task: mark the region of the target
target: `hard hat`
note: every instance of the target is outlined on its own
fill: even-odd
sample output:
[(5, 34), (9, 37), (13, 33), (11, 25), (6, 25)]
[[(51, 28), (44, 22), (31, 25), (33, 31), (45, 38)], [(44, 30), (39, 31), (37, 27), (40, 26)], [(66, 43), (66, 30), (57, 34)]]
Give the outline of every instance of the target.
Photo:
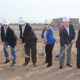
[(9, 23), (10, 22), (6, 19), (3, 20), (3, 25), (8, 25)]
[(69, 18), (65, 16), (66, 17), (64, 17), (62, 22), (70, 21)]
[(44, 24), (50, 24), (50, 22), (47, 18), (44, 22)]
[(27, 21), (22, 17), (20, 17), (19, 20), (19, 24), (23, 24)]

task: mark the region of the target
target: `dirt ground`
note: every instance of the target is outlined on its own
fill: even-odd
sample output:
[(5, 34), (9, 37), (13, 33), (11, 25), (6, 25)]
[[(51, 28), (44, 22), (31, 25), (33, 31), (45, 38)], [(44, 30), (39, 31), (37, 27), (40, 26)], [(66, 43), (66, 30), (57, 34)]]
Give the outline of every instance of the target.
[[(54, 30), (54, 34), (57, 41), (56, 41), (53, 51), (53, 64), (52, 66), (48, 68), (47, 67), (46, 68), (47, 64), (44, 64), (45, 60), (45, 57), (41, 57), (38, 55), (42, 53), (42, 44), (40, 36), (41, 38), (41, 30), (39, 34), (37, 34), (38, 39), (37, 44), (37, 66), (35, 67), (33, 66), (32, 61), (31, 59), (29, 63), (27, 66), (23, 66), (24, 62), (24, 56), (23, 58), (22, 54), (23, 53), (21, 45), (18, 41), (17, 44), (16, 48), (17, 58), (17, 62), (15, 66), (11, 67), (11, 65), (12, 61), (6, 64), (3, 64), (3, 63), (5, 60), (5, 58), (3, 50), (3, 46), (1, 44), (0, 47), (0, 80), (80, 80), (80, 69), (77, 69), (76, 64), (76, 56), (77, 52), (76, 50), (75, 43), (73, 45), (72, 50), (71, 59), (71, 63), (73, 66), (74, 67), (70, 67), (66, 66), (67, 53), (65, 56), (65, 60), (63, 69), (59, 69), (59, 60), (56, 60), (55, 57), (58, 53), (59, 55), (60, 49), (59, 35), (58, 32), (59, 34), (58, 30)], [(76, 36), (75, 41), (76, 43), (77, 34), (77, 30), (76, 32)], [(36, 31), (35, 31), (36, 33), (38, 32)], [(11, 54), (11, 51), (10, 52)]]

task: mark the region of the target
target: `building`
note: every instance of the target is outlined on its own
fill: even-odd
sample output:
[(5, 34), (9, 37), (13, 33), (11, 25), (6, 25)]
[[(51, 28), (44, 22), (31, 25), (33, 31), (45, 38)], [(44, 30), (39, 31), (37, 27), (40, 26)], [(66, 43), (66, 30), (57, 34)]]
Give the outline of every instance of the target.
[[(59, 27), (59, 26), (61, 23), (63, 19), (64, 18), (55, 18), (57, 19), (53, 19), (51, 23), (51, 26), (54, 27)], [(70, 18), (70, 23), (74, 25), (75, 29), (78, 28), (78, 30), (80, 26), (79, 19), (80, 18)]]

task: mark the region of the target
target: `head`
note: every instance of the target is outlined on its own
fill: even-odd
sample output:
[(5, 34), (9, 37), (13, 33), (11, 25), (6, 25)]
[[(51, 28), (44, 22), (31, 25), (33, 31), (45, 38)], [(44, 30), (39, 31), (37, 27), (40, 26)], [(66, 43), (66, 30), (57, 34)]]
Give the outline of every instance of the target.
[(26, 22), (23, 24), (20, 25), (23, 27), (27, 26), (26, 25)]
[(63, 21), (62, 23), (59, 25), (63, 25)]
[(69, 21), (67, 21), (65, 22), (62, 23), (66, 26), (64, 27), (68, 27), (69, 23)]
[(62, 21), (66, 28), (67, 26), (68, 28), (69, 22), (70, 21), (68, 17), (65, 16), (63, 19), (63, 21)]
[(3, 25), (4, 29), (6, 30), (7, 29), (9, 25)]
[(44, 30), (49, 30), (51, 28), (50, 25), (50, 21), (46, 19), (44, 23), (44, 28), (45, 26)]
[(5, 30), (7, 29), (9, 25), (9, 21), (6, 19), (4, 19), (3, 22), (3, 26)]
[(19, 24), (23, 27), (27, 26), (26, 25), (26, 20), (22, 17), (20, 17), (19, 20)]

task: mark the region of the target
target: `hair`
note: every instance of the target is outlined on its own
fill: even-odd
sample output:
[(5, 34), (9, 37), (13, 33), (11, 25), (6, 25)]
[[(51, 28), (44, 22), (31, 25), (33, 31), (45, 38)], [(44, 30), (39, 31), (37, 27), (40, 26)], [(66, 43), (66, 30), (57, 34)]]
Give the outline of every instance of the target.
[(49, 27), (46, 29), (44, 26), (44, 31), (52, 29), (51, 28), (50, 24)]

